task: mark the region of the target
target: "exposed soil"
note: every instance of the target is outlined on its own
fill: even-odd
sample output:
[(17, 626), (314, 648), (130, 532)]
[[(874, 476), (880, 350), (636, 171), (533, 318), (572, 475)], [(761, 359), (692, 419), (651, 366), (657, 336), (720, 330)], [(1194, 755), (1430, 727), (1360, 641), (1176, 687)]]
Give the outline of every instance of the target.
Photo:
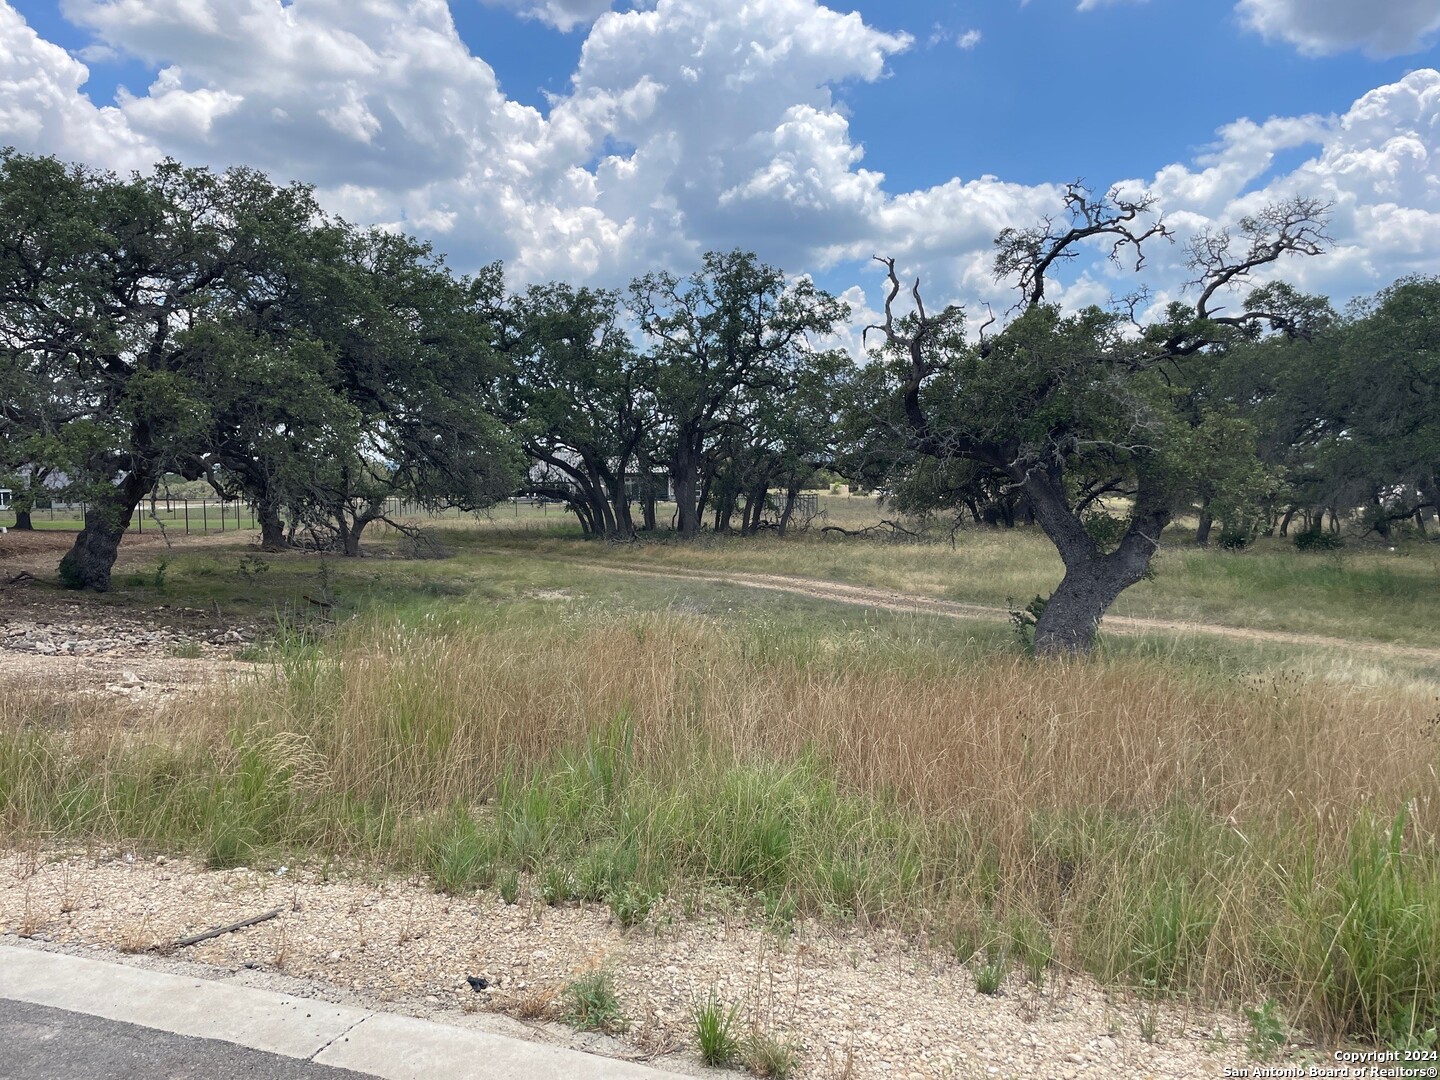
[[(76, 533), (69, 530), (49, 530), (17, 531), (12, 529), (0, 535), (0, 588), (22, 572), (47, 580), (55, 580), (58, 562), (74, 543)], [(138, 559), (151, 557), (165, 548), (163, 536), (153, 532), (141, 534), (129, 529), (122, 540), (116, 572)], [(187, 538), (187, 543), (201, 538)]]
[[(314, 869), (208, 871), (187, 861), (103, 850), (92, 855), (40, 852), (0, 854), (0, 941), (24, 937), (48, 947), (96, 946), (135, 954), (189, 934), (279, 908), (279, 918), (176, 952), (170, 959), (134, 956), (137, 962), (172, 965), (181, 958), (208, 966), (207, 975), (274, 987), (328, 1000), (377, 1007), (467, 1025), (508, 1024), (508, 1033), (694, 1071), (693, 1009), (713, 988), (727, 1005), (738, 1005), (741, 1032), (756, 1028), (800, 1045), (800, 1078), (1163, 1077), (1209, 1079), (1245, 1062), (1246, 1021), (1232, 1014), (1110, 995), (1088, 979), (1059, 976), (1039, 989), (1013, 974), (996, 997), (977, 993), (971, 972), (943, 950), (890, 933), (804, 922), (787, 934), (760, 929), (722, 899), (692, 899), (690, 913), (671, 906), (628, 931), (597, 905), (546, 907), (527, 882), (516, 905), (507, 905), (493, 892), (447, 898), (414, 881), (328, 877)], [(611, 971), (628, 1030), (616, 1040), (580, 1034), (555, 1021), (562, 987), (578, 974), (602, 966)], [(487, 989), (472, 990), (468, 976), (485, 977)], [(1319, 1054), (1291, 1047), (1291, 1055)]]
[[(56, 590), (51, 586), (58, 561), (73, 542), (75, 533), (50, 531), (16, 532), (0, 533), (0, 679), (66, 692), (105, 693), (134, 700), (156, 699), (254, 670), (254, 665), (237, 661), (239, 654), (258, 637), (256, 628), (212, 611), (164, 604), (145, 608), (121, 607), (91, 593)], [(128, 533), (114, 572), (123, 573), (140, 560), (151, 559), (165, 548), (159, 536)], [(187, 544), (204, 543), (208, 537), (187, 540)]]

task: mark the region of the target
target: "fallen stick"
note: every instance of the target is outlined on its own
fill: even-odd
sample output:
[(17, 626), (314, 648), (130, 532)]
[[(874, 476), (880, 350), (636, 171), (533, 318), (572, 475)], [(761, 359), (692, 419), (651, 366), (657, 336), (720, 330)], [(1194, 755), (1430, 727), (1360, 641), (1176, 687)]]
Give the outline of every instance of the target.
[(186, 947), (248, 927), (278, 917), (281, 913), (281, 909), (276, 909), (224, 926), (177, 940), (170, 948)]

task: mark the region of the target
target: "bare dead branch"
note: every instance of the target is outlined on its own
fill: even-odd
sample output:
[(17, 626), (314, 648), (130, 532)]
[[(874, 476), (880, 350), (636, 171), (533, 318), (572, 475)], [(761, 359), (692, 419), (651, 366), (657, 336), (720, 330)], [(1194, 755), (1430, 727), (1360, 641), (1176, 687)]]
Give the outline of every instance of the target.
[(281, 914), (281, 909), (274, 909), (267, 912), (198, 934), (179, 939), (169, 946), (170, 949), (186, 947), (276, 918)]
[(920, 533), (909, 529), (890, 519), (883, 519), (877, 524), (854, 530), (846, 529), (837, 525), (825, 526), (820, 530), (821, 534), (837, 533), (849, 537), (857, 537), (866, 536), (879, 532), (883, 532), (892, 538), (902, 535), (907, 537), (919, 539)]
[(1016, 308), (1031, 307), (1044, 302), (1047, 274), (1058, 263), (1075, 259), (1083, 242), (1099, 237), (1113, 238), (1107, 258), (1118, 264), (1127, 247), (1133, 251), (1136, 271), (1144, 267), (1144, 243), (1154, 238), (1173, 239), (1170, 229), (1160, 220), (1143, 230), (1136, 223), (1154, 209), (1155, 198), (1147, 193), (1136, 199), (1122, 198), (1114, 188), (1098, 200), (1079, 180), (1068, 184), (1064, 198), (1070, 221), (1068, 227), (1060, 229), (1049, 216), (1038, 226), (1021, 230), (1006, 228), (996, 239), (995, 277), (998, 281), (1015, 275), (1021, 296)]
[(980, 356), (986, 357), (990, 354), (991, 344), (986, 338), (985, 333), (988, 328), (996, 323), (997, 319), (988, 301), (985, 306), (989, 317), (980, 327), (978, 331)]
[(1203, 231), (1189, 245), (1188, 264), (1199, 276), (1189, 284), (1202, 290), (1196, 304), (1196, 312), (1202, 318), (1229, 325), (1265, 321), (1282, 330), (1286, 319), (1276, 313), (1254, 311), (1232, 316), (1219, 316), (1211, 304), (1219, 291), (1250, 277), (1256, 269), (1275, 262), (1288, 254), (1315, 256), (1327, 250), (1332, 242), (1326, 230), (1331, 204), (1315, 198), (1296, 196), (1286, 201), (1268, 206), (1255, 215), (1242, 218), (1237, 224), (1243, 251), (1232, 251), (1237, 238), (1230, 228)]

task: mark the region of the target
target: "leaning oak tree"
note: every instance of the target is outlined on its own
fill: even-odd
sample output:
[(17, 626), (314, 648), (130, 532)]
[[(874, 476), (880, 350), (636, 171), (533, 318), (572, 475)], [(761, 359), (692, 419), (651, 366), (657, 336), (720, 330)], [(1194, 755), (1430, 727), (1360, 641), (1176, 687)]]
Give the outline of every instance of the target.
[[(1295, 198), (1240, 221), (1236, 229), (1204, 232), (1187, 248), (1198, 296), (1194, 305), (1171, 304), (1162, 320), (1142, 326), (1133, 317), (1143, 293), (1107, 311), (1094, 306), (1070, 315), (1045, 299), (1051, 273), (1091, 244), (1103, 244), (1117, 263), (1128, 256), (1140, 271), (1148, 243), (1173, 239), (1170, 228), (1155, 217), (1150, 196), (1131, 199), (1114, 190), (1099, 198), (1077, 182), (1066, 189), (1066, 215), (1025, 230), (1006, 229), (997, 239), (996, 277), (1015, 279), (1021, 295), (1014, 318), (1000, 332), (966, 341), (963, 310), (953, 305), (933, 315), (925, 310), (918, 280), (911, 290), (915, 309), (901, 317), (894, 310), (902, 289), (893, 259), (878, 259), (887, 267), (889, 288), (880, 332), (891, 398), (876, 420), (902, 443), (899, 473), (958, 459), (975, 462), (998, 474), (1025, 497), (1065, 565), (1064, 577), (1037, 617), (1034, 646), (1038, 655), (1082, 654), (1091, 648), (1099, 621), (1121, 592), (1144, 577), (1175, 510), (1189, 501), (1201, 445), (1177, 408), (1176, 364), (1261, 328), (1287, 331), (1287, 313), (1258, 304), (1229, 313), (1220, 302), (1258, 270), (1292, 254), (1315, 255), (1325, 249), (1325, 206), (1312, 199)], [(1106, 501), (1126, 507), (1123, 519), (1108, 514)]]
[(373, 229), (349, 232), (328, 291), (307, 318), (310, 334), (330, 351), (332, 394), (344, 402), (344, 425), (325, 435), (335, 448), (318, 456), (288, 483), (292, 513), (348, 556), (359, 556), (362, 531), (379, 520), (405, 533), (412, 528), (390, 516), (387, 506), (395, 500), (429, 509), (481, 510), (512, 494), (524, 474), (513, 435), (490, 410), (504, 361), (497, 347), (503, 291), (503, 268), (494, 263), (471, 277), (456, 278), (429, 245), (402, 234)]
[(184, 471), (183, 459), (204, 443), (212, 395), (190, 369), (192, 334), (210, 318), (222, 279), (246, 258), (245, 219), (265, 210), (238, 197), (248, 178), (236, 169), (219, 176), (165, 161), (148, 174), (125, 179), (7, 150), (0, 154), (0, 355), (6, 364), (0, 382), (21, 384), (25, 400), (44, 405), (7, 418), (37, 452), (26, 465), (31, 471), (48, 466), (67, 473), (69, 492), (86, 502), (84, 526), (58, 568), (65, 585), (106, 591), (120, 542), (140, 501), (167, 472)]

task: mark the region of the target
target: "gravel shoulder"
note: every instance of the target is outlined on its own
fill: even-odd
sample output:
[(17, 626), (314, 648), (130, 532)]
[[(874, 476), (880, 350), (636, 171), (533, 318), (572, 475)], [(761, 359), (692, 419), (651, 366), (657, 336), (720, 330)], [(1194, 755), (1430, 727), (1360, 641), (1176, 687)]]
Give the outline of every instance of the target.
[[(712, 987), (751, 1024), (803, 1046), (799, 1077), (1214, 1077), (1245, 1063), (1245, 1022), (1231, 1014), (1167, 1003), (1157, 1005), (1109, 993), (1084, 977), (1061, 978), (1037, 989), (1014, 976), (995, 998), (978, 994), (968, 971), (942, 951), (898, 935), (807, 921), (783, 935), (756, 926), (722, 897), (691, 898), (689, 914), (673, 906), (631, 931), (622, 929), (602, 906), (546, 907), (527, 886), (514, 906), (489, 892), (463, 897), (442, 897), (420, 881), (379, 876), (332, 877), (315, 868), (207, 870), (191, 862), (118, 850), (85, 853), (48, 850), (0, 854), (0, 937), (15, 935), (49, 948), (124, 953), (132, 962), (181, 970), (198, 963), (206, 974), (341, 1003), (399, 1012), (697, 1072), (689, 1014)], [(562, 986), (576, 975), (600, 966), (611, 969), (630, 1029), (618, 1039), (576, 1033), (545, 1017)], [(278, 908), (280, 917), (163, 957), (146, 951), (189, 934)], [(465, 979), (485, 976), (491, 987), (476, 993)], [(1140, 1037), (1153, 1023), (1154, 1043)]]

